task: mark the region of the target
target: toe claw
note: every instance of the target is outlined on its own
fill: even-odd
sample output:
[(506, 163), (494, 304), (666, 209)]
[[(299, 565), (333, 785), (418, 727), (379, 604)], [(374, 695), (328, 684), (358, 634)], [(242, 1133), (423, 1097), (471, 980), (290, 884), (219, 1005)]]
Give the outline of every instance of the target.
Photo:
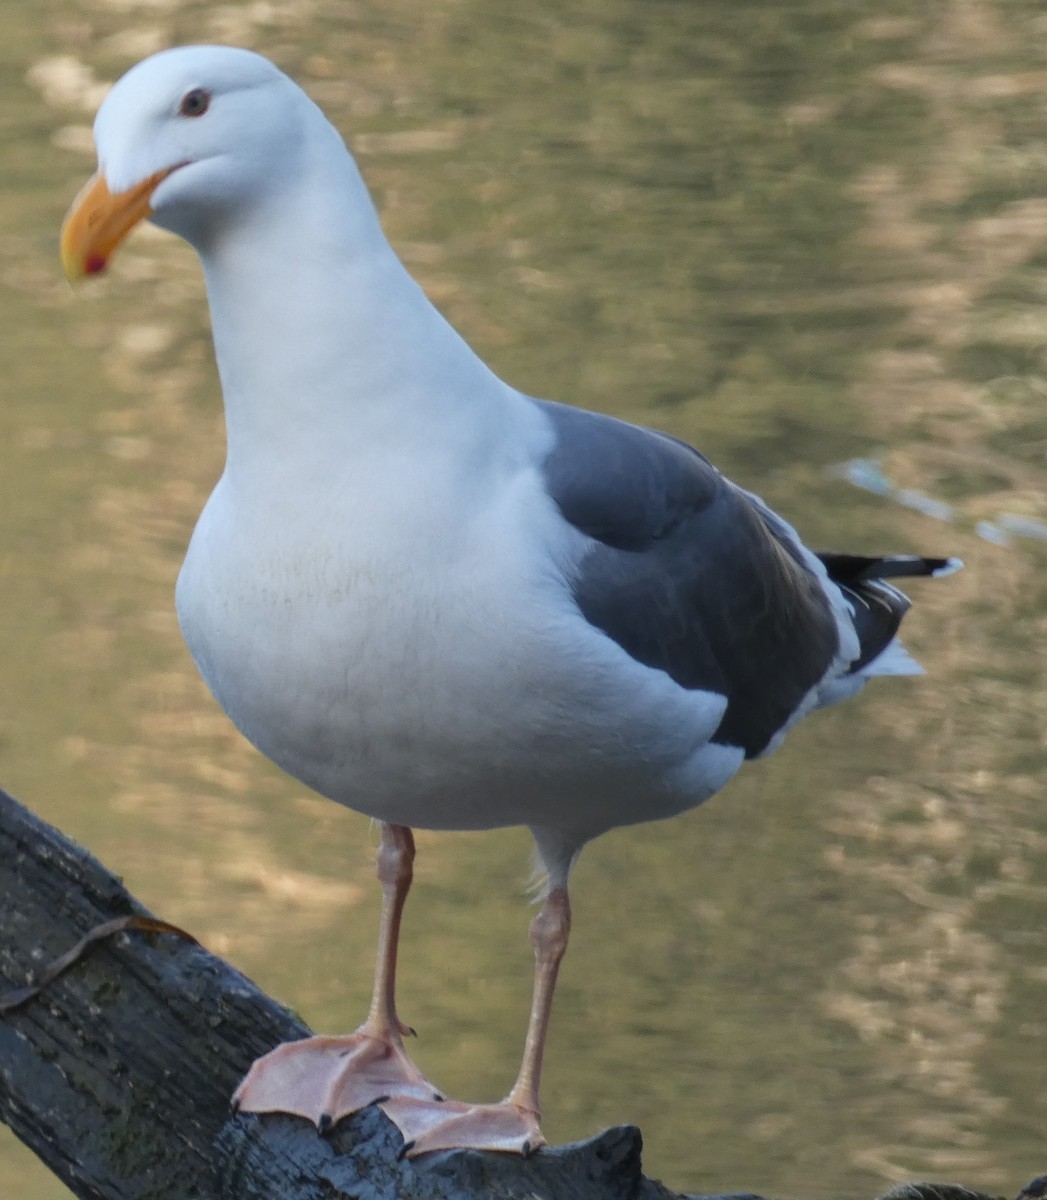
[(415, 1145), (415, 1140), (409, 1140), (404, 1142), (397, 1155), (397, 1161), (401, 1161), (406, 1158)]
[(320, 1135), (323, 1136), (327, 1134), (333, 1125), (333, 1120), (330, 1113), (325, 1112), (321, 1114), (317, 1123), (317, 1127)]

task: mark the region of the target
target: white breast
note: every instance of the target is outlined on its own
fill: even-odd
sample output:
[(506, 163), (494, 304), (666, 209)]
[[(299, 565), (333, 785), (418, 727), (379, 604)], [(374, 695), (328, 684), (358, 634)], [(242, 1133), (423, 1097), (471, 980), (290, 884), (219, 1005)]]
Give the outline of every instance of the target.
[(178, 581), (178, 611), (185, 639), (211, 691), (245, 736), (289, 773), (328, 797), (380, 819), (431, 828), (483, 828), (508, 824), (552, 824), (589, 836), (613, 826), (670, 814), (697, 803), (712, 791), (686, 771), (720, 720), (723, 698), (681, 690), (664, 675), (641, 666), (583, 620), (571, 600), (563, 567), (578, 551), (578, 537), (544, 495), (537, 474), (522, 469), (479, 502), (469, 489), (434, 476), (403, 481), (398, 497), (363, 480), (308, 503), (275, 487), (248, 500), (223, 478), (200, 519)]

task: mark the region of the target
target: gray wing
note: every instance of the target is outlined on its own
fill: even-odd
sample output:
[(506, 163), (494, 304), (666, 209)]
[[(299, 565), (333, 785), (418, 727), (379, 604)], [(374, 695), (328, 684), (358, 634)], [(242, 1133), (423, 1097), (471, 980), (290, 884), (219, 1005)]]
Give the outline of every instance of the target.
[(789, 531), (722, 476), (700, 453), (676, 439), (601, 415), (536, 400), (554, 428), (555, 443), (543, 465), (545, 485), (566, 520), (593, 540), (572, 581), (575, 600), (585, 618), (643, 664), (663, 671), (684, 688), (716, 691), (729, 702), (713, 741), (743, 748), (748, 758), (761, 752), (792, 716), (811, 688), (824, 678), (838, 650), (838, 631), (823, 585), (806, 564)]

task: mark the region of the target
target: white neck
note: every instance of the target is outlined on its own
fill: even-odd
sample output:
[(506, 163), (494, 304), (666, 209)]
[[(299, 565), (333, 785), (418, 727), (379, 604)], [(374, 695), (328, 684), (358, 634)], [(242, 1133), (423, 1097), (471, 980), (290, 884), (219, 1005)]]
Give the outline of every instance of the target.
[(344, 148), (331, 145), (332, 128), (326, 125), (316, 136), (318, 153), (304, 153), (299, 160), (306, 168), (266, 197), (241, 225), (225, 228), (210, 244), (201, 247), (228, 429), (227, 476), (241, 470), (270, 471), (293, 450), (298, 462), (365, 454), (394, 439), (424, 444), (477, 424), (466, 416), (480, 405), (496, 408), (509, 392), (432, 306), (389, 247), (356, 166)]

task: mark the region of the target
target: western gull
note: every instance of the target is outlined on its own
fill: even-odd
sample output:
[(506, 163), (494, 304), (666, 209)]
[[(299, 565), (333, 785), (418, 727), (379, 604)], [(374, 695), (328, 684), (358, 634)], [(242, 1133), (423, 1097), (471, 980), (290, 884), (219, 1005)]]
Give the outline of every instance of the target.
[[(364, 1024), (346, 1037), (316, 1037), (278, 1047), (252, 1066), (233, 1099), (242, 1111), (299, 1113), (322, 1128), (375, 1102), (401, 1127), (409, 1153), (461, 1146), (527, 1152), (540, 1146), (539, 1077), (555, 982), (570, 930), (568, 875), (584, 844), (611, 828), (677, 815), (707, 800), (750, 758), (769, 753), (802, 715), (855, 694), (869, 676), (920, 672), (894, 638), (909, 602), (887, 577), (946, 574), (961, 564), (950, 558), (814, 554), (762, 500), (725, 479), (697, 450), (665, 434), (520, 393), (493, 374), (435, 309), (392, 251), (352, 156), (316, 104), (268, 60), (240, 48), (195, 45), (161, 52), (134, 66), (107, 95), (94, 125), (100, 170), (73, 204), (62, 231), (62, 260), (71, 279), (103, 270), (116, 247), (143, 217), (185, 238), (202, 259), (227, 423), (227, 463), (194, 531), (177, 584), (177, 611), (186, 643), (214, 696), (246, 738), (300, 782), (382, 823), (377, 868), (383, 894), (372, 1006)], [(397, 939), (415, 857), (411, 829), (460, 830), (528, 826), (547, 882), (530, 934), (535, 956), (534, 994), (519, 1077), (504, 1102), (476, 1105), (444, 1099), (408, 1058), (394, 997)]]

